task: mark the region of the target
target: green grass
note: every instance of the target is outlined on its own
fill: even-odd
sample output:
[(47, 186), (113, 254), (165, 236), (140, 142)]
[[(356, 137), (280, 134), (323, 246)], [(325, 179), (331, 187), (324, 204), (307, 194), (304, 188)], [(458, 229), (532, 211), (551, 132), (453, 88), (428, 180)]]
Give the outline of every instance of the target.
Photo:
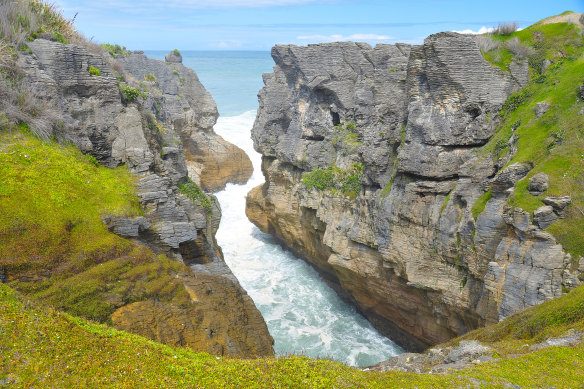
[[(537, 337), (508, 342), (504, 336), (506, 331), (488, 337), (477, 331), (464, 338), (478, 338), (498, 350), (494, 361), (444, 375), (416, 374), (398, 372), (382, 373), (361, 371), (329, 360), (315, 360), (300, 356), (246, 360), (224, 358), (161, 345), (143, 338), (61, 313), (47, 306), (40, 306), (15, 292), (5, 285), (0, 284), (0, 379), (17, 387), (137, 387), (273, 388), (432, 388), (471, 387), (479, 381), (481, 387), (503, 387), (510, 384), (526, 387), (545, 387), (570, 388), (579, 387), (584, 379), (584, 349), (582, 345), (575, 347), (553, 347), (530, 353), (524, 345), (534, 343)], [(542, 340), (542, 334), (560, 334), (567, 328), (581, 328), (582, 315), (573, 312), (582, 312), (582, 287), (558, 300), (550, 301), (482, 331), (497, 331), (504, 326), (532, 326), (544, 319), (548, 330), (538, 331)], [(488, 342), (498, 336), (503, 337), (501, 342)]]
[[(514, 33), (522, 42), (533, 47), (534, 53), (529, 60), (531, 76), (531, 80), (523, 90), (512, 95), (505, 104), (500, 116), (503, 119), (495, 135), (479, 153), (484, 155), (489, 154), (498, 157), (509, 151), (507, 144), (512, 135), (518, 138), (517, 145), (518, 150), (510, 163), (530, 162), (535, 166), (525, 179), (516, 184), (516, 190), (509, 200), (509, 205), (520, 207), (525, 210), (531, 212), (543, 205), (541, 201), (543, 197), (568, 195), (572, 197), (572, 205), (568, 209), (565, 217), (548, 228), (568, 252), (575, 256), (584, 255), (583, 235), (584, 225), (584, 174), (584, 117), (578, 113), (584, 108), (584, 104), (580, 98), (578, 89), (584, 80), (582, 74), (584, 67), (584, 41), (574, 26), (564, 23), (555, 24), (536, 25), (524, 30)], [(550, 185), (548, 190), (540, 196), (533, 196), (527, 191), (529, 178), (540, 172), (545, 172), (550, 178)], [(538, 120), (535, 116), (535, 105), (539, 102), (546, 102), (550, 104), (549, 110)], [(485, 206), (480, 202), (486, 199), (484, 195), (473, 207), (473, 214), (475, 218)], [(554, 63), (542, 74), (542, 64), (546, 58)]]
[(132, 302), (156, 298), (162, 301), (172, 301), (180, 305), (186, 305), (189, 299), (184, 287), (173, 275), (185, 270), (184, 266), (163, 256), (157, 256), (149, 250), (109, 232), (101, 219), (101, 215), (117, 215), (136, 216), (142, 213), (140, 202), (135, 192), (134, 181), (127, 168), (109, 169), (99, 166), (95, 158), (83, 155), (75, 148), (42, 141), (21, 131), (8, 131), (0, 135), (0, 240), (0, 267), (7, 275), (11, 286), (29, 295), (76, 315), (103, 322), (109, 322), (110, 316), (118, 307)]
[(354, 153), (357, 147), (361, 145), (360, 136), (356, 128), (356, 122), (343, 122), (339, 124), (334, 126), (333, 131), (333, 135), (331, 140), (331, 144), (336, 148), (341, 150), (345, 155)]
[(474, 204), (471, 210), (473, 217), (475, 220), (477, 219), (479, 214), (483, 211), (487, 203), (492, 197), (492, 192), (493, 191), (489, 190), (480, 197), (477, 200)]
[(111, 44), (105, 43), (100, 46), (103, 48), (111, 55), (115, 58), (121, 56), (127, 56), (131, 54), (131, 50), (127, 50), (125, 46), (121, 46), (118, 44)]
[(211, 203), (209, 197), (202, 191), (198, 185), (189, 178), (188, 178), (186, 183), (178, 185), (180, 192), (186, 196), (192, 201), (196, 204), (203, 207), (206, 211), (209, 216), (212, 211)]
[(360, 190), (360, 185), (359, 181), (362, 175), (364, 168), (363, 163), (353, 163), (350, 168), (343, 169), (334, 165), (325, 169), (317, 168), (310, 172), (302, 174), (302, 184), (308, 189), (316, 188), (321, 191), (331, 191), (333, 194), (339, 192), (352, 199), (356, 198)]
[(509, 35), (504, 35), (488, 34), (494, 41), (499, 43), (499, 47), (483, 54), (486, 60), (505, 71), (509, 71), (509, 66), (515, 57), (513, 53), (506, 47), (506, 42), (513, 38), (517, 38), (524, 45), (532, 48), (537, 51), (529, 57), (529, 63), (532, 69), (541, 72), (541, 70), (544, 59), (556, 58), (558, 54), (565, 58), (573, 58), (578, 55), (581, 42), (581, 37), (577, 28), (571, 24), (565, 23), (554, 23), (542, 25), (536, 24), (523, 30), (515, 32)]

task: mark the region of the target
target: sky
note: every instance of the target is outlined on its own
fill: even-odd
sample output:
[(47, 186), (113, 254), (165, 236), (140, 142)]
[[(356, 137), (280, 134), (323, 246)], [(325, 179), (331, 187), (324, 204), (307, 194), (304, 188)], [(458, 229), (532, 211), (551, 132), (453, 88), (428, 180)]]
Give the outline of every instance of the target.
[(442, 31), (484, 31), (505, 22), (516, 22), (524, 28), (546, 17), (567, 11), (584, 12), (584, 0), (491, 0), (485, 1), (459, 0), (172, 0), (58, 0), (54, 3), (60, 7), (66, 17), (75, 19), (75, 27), (88, 38), (99, 43), (117, 43), (133, 50), (168, 50), (176, 48), (180, 50), (268, 50), (275, 44), (305, 44), (346, 40), (367, 42), (373, 45), (380, 43), (422, 43), (425, 36)]

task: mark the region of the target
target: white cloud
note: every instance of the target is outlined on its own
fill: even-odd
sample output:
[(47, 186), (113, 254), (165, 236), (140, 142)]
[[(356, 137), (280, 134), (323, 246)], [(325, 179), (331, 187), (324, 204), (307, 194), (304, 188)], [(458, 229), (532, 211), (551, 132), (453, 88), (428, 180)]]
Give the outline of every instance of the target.
[(470, 29), (463, 30), (459, 31), (454, 30), (451, 32), (454, 32), (462, 34), (470, 34), (475, 35), (488, 33), (494, 31), (494, 28), (488, 28), (484, 26), (477, 31), (474, 31)]
[(221, 41), (209, 44), (210, 48), (211, 47), (222, 49), (234, 49), (241, 48), (244, 44), (244, 42), (236, 40), (223, 40), (225, 41)]
[(385, 35), (369, 34), (354, 34), (346, 36), (340, 34), (324, 35), (307, 35), (299, 36), (295, 39), (309, 41), (325, 42), (346, 41), (383, 41), (395, 39), (393, 37)]

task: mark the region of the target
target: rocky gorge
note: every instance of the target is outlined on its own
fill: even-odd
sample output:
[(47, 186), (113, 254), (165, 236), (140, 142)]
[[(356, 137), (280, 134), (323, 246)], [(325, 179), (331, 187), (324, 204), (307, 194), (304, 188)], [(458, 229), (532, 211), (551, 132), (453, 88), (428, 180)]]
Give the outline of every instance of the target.
[[(61, 122), (50, 134), (51, 138), (74, 145), (85, 154), (91, 155), (95, 164), (113, 168), (126, 165), (134, 179), (141, 211), (139, 216), (106, 214), (101, 217), (109, 230), (125, 240), (117, 240), (125, 249), (115, 246), (99, 249), (96, 255), (85, 252), (71, 254), (85, 263), (72, 272), (95, 271), (87, 268), (90, 259), (98, 266), (129, 260), (143, 262), (135, 269), (114, 267), (115, 271), (133, 271), (130, 282), (115, 289), (110, 281), (98, 286), (95, 292), (82, 292), (76, 298), (72, 290), (66, 300), (98, 294), (98, 299), (112, 315), (105, 319), (115, 327), (164, 343), (225, 356), (252, 357), (273, 354), (272, 339), (260, 313), (223, 260), (221, 249), (216, 243), (215, 236), (221, 217), (221, 210), (215, 198), (202, 192), (221, 188), (228, 182), (244, 182), (251, 173), (251, 163), (244, 152), (214, 133), (213, 127), (218, 115), (215, 103), (191, 69), (182, 66), (178, 53), (172, 52), (166, 62), (150, 59), (140, 52), (126, 54), (116, 58), (90, 43), (69, 44), (57, 41), (48, 33), (41, 38), (27, 41), (27, 51), (18, 56), (17, 66), (24, 88), (46, 107), (59, 111)], [(78, 287), (62, 281), (72, 266), (65, 262), (39, 270), (33, 265), (12, 265), (19, 260), (3, 239), (0, 266), (3, 281), (16, 289), (41, 291), (54, 283), (64, 282), (59, 290)], [(82, 219), (68, 223), (63, 231), (65, 243), (77, 225), (86, 223)], [(158, 282), (169, 282), (156, 287), (156, 274), (163, 276)], [(40, 260), (44, 254), (40, 250), (31, 260)], [(10, 239), (3, 228), (2, 238)], [(166, 257), (177, 263), (169, 266)], [(119, 274), (110, 274), (114, 281)]]
[[(338, 292), (355, 305), (379, 330), (409, 350), (421, 350), (477, 328), (497, 322), (521, 310), (559, 296), (581, 283), (584, 261), (572, 247), (568, 251), (547, 228), (571, 209), (572, 196), (560, 187), (553, 195), (546, 193), (549, 170), (538, 172), (539, 159), (518, 160), (520, 122), (507, 124), (505, 112), (511, 112), (526, 99), (525, 87), (547, 81), (543, 53), (536, 69), (526, 56), (516, 55), (503, 66), (488, 61), (476, 37), (447, 32), (429, 36), (422, 45), (375, 45), (347, 42), (304, 46), (280, 45), (273, 47), (274, 72), (264, 75), (265, 86), (259, 93), (260, 106), (252, 132), (255, 149), (263, 155), (262, 170), (267, 181), (247, 194), (246, 212), (250, 221), (314, 265)], [(533, 212), (512, 204), (518, 190), (526, 191), (528, 181), (535, 203)], [(538, 109), (528, 108), (530, 125), (546, 114), (538, 100)], [(509, 129), (510, 136), (504, 140), (494, 139), (502, 125)], [(578, 98), (570, 88), (570, 110), (580, 109)], [(536, 40), (543, 41), (544, 32), (525, 31)], [(556, 52), (547, 65), (560, 62)]]

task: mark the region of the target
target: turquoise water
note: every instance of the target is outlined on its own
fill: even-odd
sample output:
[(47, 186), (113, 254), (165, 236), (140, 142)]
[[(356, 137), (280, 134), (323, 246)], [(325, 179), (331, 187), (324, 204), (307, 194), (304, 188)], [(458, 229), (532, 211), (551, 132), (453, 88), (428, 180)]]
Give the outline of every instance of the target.
[[(220, 116), (227, 117), (239, 115), (251, 110), (257, 110), (258, 105), (257, 98), (258, 91), (263, 87), (262, 73), (272, 72), (273, 61), (269, 52), (245, 51), (181, 51), (183, 58), (183, 64), (194, 69), (203, 85), (210, 92), (217, 104)], [(163, 60), (168, 51), (144, 51), (149, 57)]]
[[(260, 74), (271, 71), (273, 63), (268, 52), (183, 52), (183, 63), (195, 69), (201, 81), (214, 97), (221, 115), (215, 127), (217, 133), (246, 151), (252, 160), (254, 167), (254, 174), (245, 186), (228, 184), (225, 190), (216, 194), (221, 204), (223, 215), (217, 238), (225, 256), (225, 260), (262, 314), (275, 341), (274, 347), (278, 355), (301, 354), (313, 357), (330, 358), (355, 366), (369, 366), (402, 352), (393, 342), (380, 334), (351, 306), (342, 301), (310, 265), (280, 247), (270, 236), (263, 233), (247, 220), (245, 213), (245, 197), (248, 191), (265, 181), (260, 169), (261, 157), (254, 149), (250, 136), (257, 108), (257, 92), (264, 85)], [(165, 52), (146, 52), (151, 57), (163, 59)]]

